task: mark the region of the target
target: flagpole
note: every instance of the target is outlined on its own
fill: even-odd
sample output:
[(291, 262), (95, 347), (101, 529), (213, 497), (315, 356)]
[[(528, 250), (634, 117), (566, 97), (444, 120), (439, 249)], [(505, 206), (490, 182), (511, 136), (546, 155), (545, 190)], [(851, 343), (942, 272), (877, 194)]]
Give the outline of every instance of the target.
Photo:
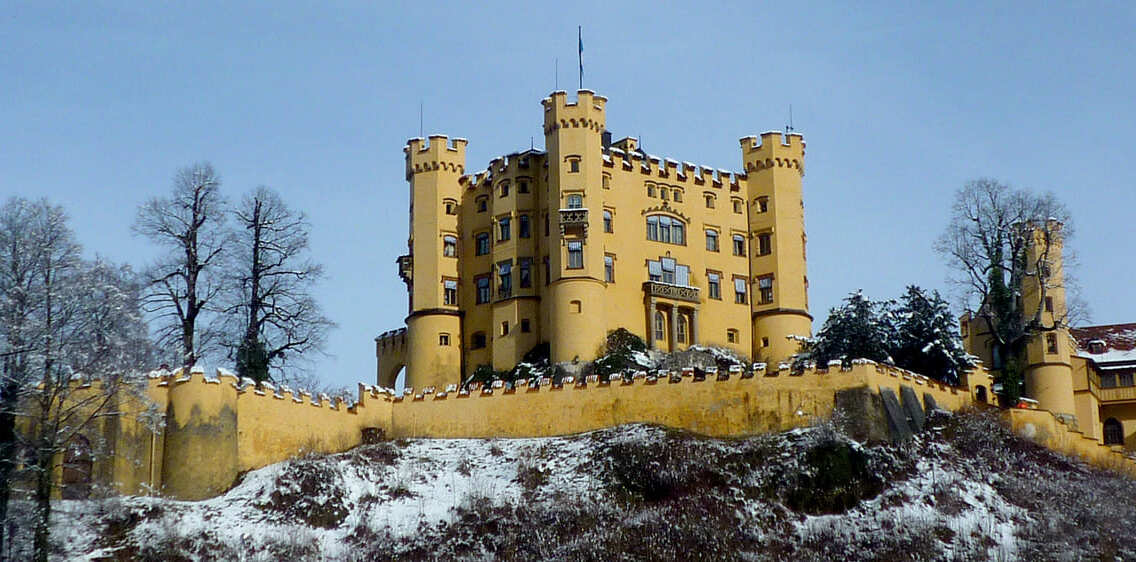
[(578, 42), (579, 50), (578, 48), (579, 62), (579, 89), (583, 89), (582, 81), (583, 75), (583, 71), (582, 54), (583, 50), (582, 39), (582, 26), (578, 26)]

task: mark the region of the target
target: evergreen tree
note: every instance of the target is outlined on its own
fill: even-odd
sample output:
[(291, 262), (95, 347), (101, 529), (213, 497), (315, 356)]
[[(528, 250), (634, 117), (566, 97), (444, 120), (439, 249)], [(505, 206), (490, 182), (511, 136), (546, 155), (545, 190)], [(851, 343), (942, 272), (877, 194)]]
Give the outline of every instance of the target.
[(971, 357), (964, 349), (955, 327), (955, 321), (947, 303), (936, 290), (929, 295), (917, 286), (909, 286), (895, 310), (896, 334), (892, 356), (898, 366), (953, 384), (958, 384), (961, 374), (973, 365)]
[(888, 363), (893, 362), (890, 352), (895, 331), (890, 310), (890, 301), (874, 302), (868, 299), (858, 290), (845, 298), (842, 306), (832, 309), (822, 328), (813, 339), (805, 344), (803, 358), (813, 361), (822, 366), (833, 360), (839, 360), (848, 367), (854, 359), (861, 358)]

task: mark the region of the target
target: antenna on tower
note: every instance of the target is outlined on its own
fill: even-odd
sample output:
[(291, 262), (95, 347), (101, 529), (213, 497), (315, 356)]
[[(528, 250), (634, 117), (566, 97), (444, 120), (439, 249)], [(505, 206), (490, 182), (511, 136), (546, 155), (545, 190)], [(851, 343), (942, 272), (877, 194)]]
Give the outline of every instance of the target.
[(554, 73), (555, 71), (554, 86), (554, 91), (559, 91), (558, 82), (559, 73), (558, 70), (558, 57), (553, 60), (555, 60), (555, 68)]
[(793, 105), (789, 104), (789, 119), (788, 124), (786, 127), (786, 133), (790, 133), (794, 131), (793, 123), (792, 106)]
[(424, 136), (423, 117), (423, 109), (424, 105), (422, 101), (420, 101), (420, 125), (419, 136), (420, 138)]

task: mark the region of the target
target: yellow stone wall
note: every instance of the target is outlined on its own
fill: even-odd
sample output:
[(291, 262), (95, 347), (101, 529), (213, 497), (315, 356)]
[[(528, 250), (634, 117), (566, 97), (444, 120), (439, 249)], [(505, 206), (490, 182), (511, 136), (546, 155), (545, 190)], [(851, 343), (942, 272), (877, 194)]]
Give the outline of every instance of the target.
[[(484, 172), (464, 173), (466, 141), (439, 136), (410, 140), (405, 148), (412, 203), (409, 250), (413, 262), (406, 351), (378, 348), (381, 372), (406, 360), (408, 387), (438, 386), (457, 383), (481, 364), (508, 370), (538, 343), (549, 342), (553, 361), (591, 360), (600, 352), (607, 332), (624, 327), (662, 350), (683, 349), (694, 343), (728, 347), (743, 356), (776, 364), (797, 352), (797, 342), (786, 335), (811, 335), (811, 318), (808, 313), (804, 220), (801, 181), (804, 170), (804, 139), (798, 134), (766, 133), (741, 139), (740, 174), (644, 153), (631, 136), (604, 146), (607, 98), (581, 89), (572, 100), (566, 92), (554, 92), (541, 102), (545, 149), (525, 151), (493, 159)], [(677, 291), (672, 287), (647, 289), (649, 262), (669, 258), (689, 268), (689, 290)], [(683, 243), (648, 240), (647, 216), (665, 217), (683, 225)], [(445, 304), (443, 286), (448, 278), (458, 281), (457, 304)], [(774, 290), (770, 302), (761, 302), (758, 278), (771, 276)], [(501, 264), (511, 266), (512, 293), (501, 292)], [(582, 243), (581, 267), (569, 265), (570, 244)], [(478, 304), (478, 282), (483, 277), (489, 279), (489, 302)], [(455, 255), (447, 255), (441, 243), (447, 235), (458, 239)], [(719, 275), (719, 295), (710, 297), (709, 274)], [(745, 281), (743, 302), (735, 302), (735, 278)], [(529, 263), (530, 286), (521, 286), (521, 262)], [(662, 317), (663, 338), (653, 338), (656, 312)], [(460, 333), (448, 346), (439, 344), (441, 332)], [(706, 231), (717, 233), (717, 250), (709, 248)], [(734, 235), (743, 238), (740, 256), (734, 250)], [(479, 256), (478, 238), (487, 235), (488, 243)], [(613, 279), (605, 272), (605, 258), (613, 262)], [(566, 211), (577, 199), (581, 209), (575, 214)], [(761, 236), (768, 236), (768, 250), (762, 253)], [(509, 237), (501, 235), (504, 221), (509, 222)], [(460, 314), (442, 320), (440, 313)]]

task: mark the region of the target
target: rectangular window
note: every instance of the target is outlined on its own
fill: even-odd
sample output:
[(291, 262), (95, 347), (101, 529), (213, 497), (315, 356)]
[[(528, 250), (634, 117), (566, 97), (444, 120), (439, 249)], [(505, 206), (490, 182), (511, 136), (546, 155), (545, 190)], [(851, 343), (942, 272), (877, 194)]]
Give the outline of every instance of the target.
[(715, 208), (715, 199), (714, 195), (710, 194), (705, 194), (705, 208)]
[(709, 298), (719, 300), (721, 299), (720, 278), (720, 274), (708, 272), (707, 274), (708, 284), (708, 290)]
[(511, 239), (511, 219), (508, 217), (503, 217), (498, 220), (499, 236), (498, 241), (507, 241)]
[(520, 238), (530, 238), (531, 234), (531, 223), (529, 215), (519, 215), (519, 230), (518, 234)]
[(768, 211), (768, 197), (759, 197), (757, 200), (757, 211), (760, 213), (764, 213)]
[(569, 173), (578, 173), (580, 169), (580, 161), (577, 157), (569, 160)]
[(487, 212), (487, 197), (481, 197), (477, 199), (476, 204), (477, 208), (477, 212)]
[(1117, 385), (1124, 387), (1129, 387), (1134, 385), (1134, 377), (1132, 372), (1126, 372), (1118, 374), (1118, 380)]
[(457, 280), (447, 279), (443, 281), (444, 305), (457, 306)]
[(490, 280), (489, 276), (480, 276), (475, 279), (477, 289), (476, 298), (476, 304), (484, 304), (489, 302), (491, 297)]
[(520, 328), (522, 333), (527, 333), (531, 332), (531, 325), (529, 319), (522, 319), (520, 323)]
[(608, 283), (614, 283), (614, 257), (610, 255), (604, 255), (604, 261), (605, 281)]
[(448, 235), (443, 237), (443, 257), (456, 257), (457, 237)]
[(663, 258), (660, 260), (662, 271), (662, 283), (675, 284), (676, 278), (676, 274), (675, 274), (677, 262), (671, 258)]
[(512, 264), (511, 260), (498, 263), (498, 298), (508, 298), (512, 296), (512, 277), (511, 272)]
[(509, 334), (510, 328), (508, 321), (502, 321), (500, 327), (500, 333), (502, 336), (506, 336)]
[(450, 346), (450, 335), (447, 333), (439, 333), (439, 346)]
[(481, 332), (476, 333), (472, 334), (470, 344), (470, 349), (481, 349), (486, 347), (486, 337), (485, 333)]
[(759, 248), (758, 253), (759, 255), (763, 256), (771, 254), (771, 233), (763, 233), (758, 235)]
[(1117, 386), (1117, 379), (1115, 374), (1101, 374), (1100, 379), (1102, 388), (1113, 388)]
[(500, 184), (500, 197), (504, 197), (508, 196), (509, 192), (509, 184), (507, 181)]
[(736, 277), (734, 278), (735, 294), (735, 303), (744, 304), (747, 302), (747, 283), (746, 278)]
[(1053, 305), (1053, 298), (1048, 295), (1045, 299), (1045, 311), (1051, 313), (1054, 311)]
[(544, 283), (546, 286), (550, 284), (551, 276), (550, 264), (550, 260), (548, 256), (544, 256), (542, 259), (544, 272)]
[(549, 217), (546, 212), (543, 216), (544, 236), (550, 236), (550, 224)]
[(529, 193), (529, 185), (527, 181), (521, 180), (518, 183), (518, 193), (526, 194)]
[(733, 212), (737, 214), (743, 214), (743, 205), (744, 205), (742, 201), (735, 198), (732, 202)]
[(770, 275), (766, 275), (758, 278), (758, 286), (760, 294), (760, 304), (770, 304), (774, 301), (773, 282), (773, 277)]
[(1047, 333), (1045, 338), (1047, 347), (1047, 353), (1052, 354), (1058, 353), (1058, 347), (1056, 334), (1052, 333)]
[(727, 329), (727, 339), (728, 343), (738, 343), (738, 331), (734, 329)]
[(610, 210), (603, 210), (603, 228), (605, 233), (613, 233), (613, 216)]
[(710, 229), (705, 230), (706, 240), (706, 248), (708, 251), (719, 252), (719, 236), (717, 231)]
[(476, 255), (487, 255), (490, 251), (490, 239), (489, 234), (484, 232), (476, 235)]
[(532, 258), (519, 258), (518, 264), (519, 266), (519, 288), (532, 288), (531, 274)]
[(568, 209), (579, 209), (583, 208), (583, 196), (578, 194), (572, 194), (568, 195), (566, 201)]
[(567, 243), (568, 249), (568, 269), (583, 269), (583, 257), (582, 242), (578, 241), (572, 241)]
[(733, 242), (733, 255), (738, 256), (745, 256), (745, 240), (744, 235), (736, 234), (732, 236)]

